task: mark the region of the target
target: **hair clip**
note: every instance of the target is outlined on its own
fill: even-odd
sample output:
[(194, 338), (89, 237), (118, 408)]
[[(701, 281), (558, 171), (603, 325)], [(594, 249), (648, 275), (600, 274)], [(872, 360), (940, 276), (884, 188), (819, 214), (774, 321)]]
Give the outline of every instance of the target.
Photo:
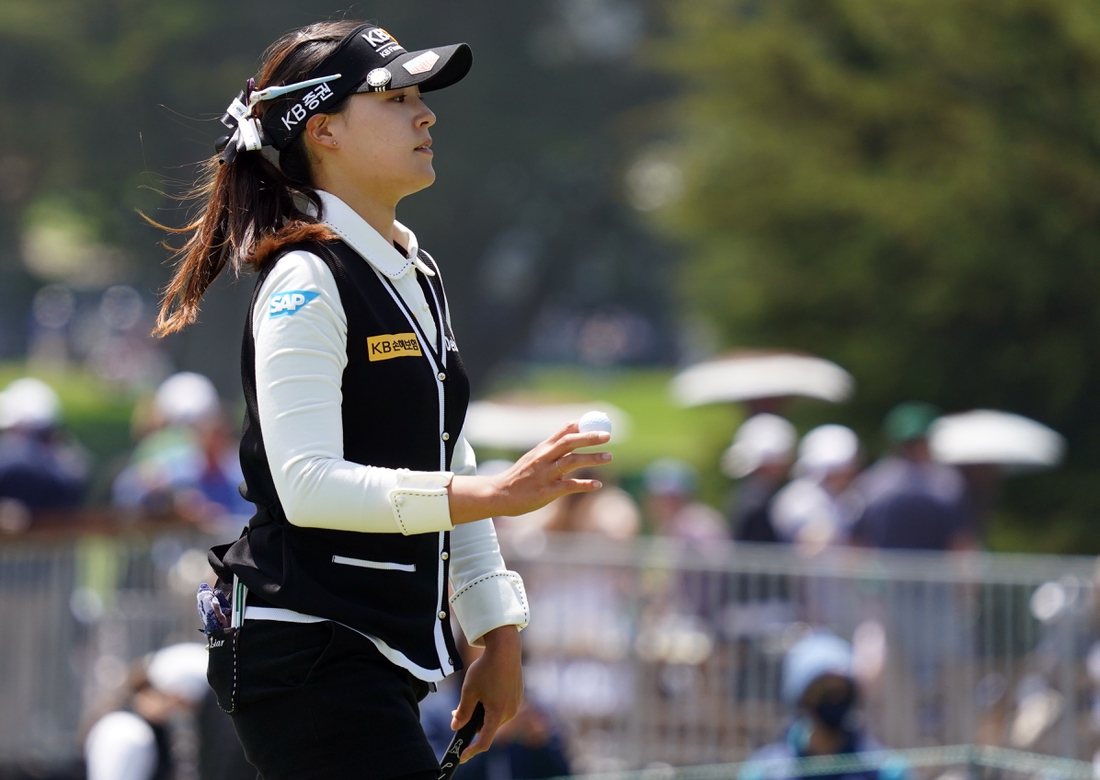
[[(270, 87), (250, 93), (247, 98), (249, 109), (259, 102), (272, 99), (309, 87), (314, 86), (341, 78), (343, 74), (334, 74), (288, 85)], [(250, 81), (253, 87), (255, 82)]]

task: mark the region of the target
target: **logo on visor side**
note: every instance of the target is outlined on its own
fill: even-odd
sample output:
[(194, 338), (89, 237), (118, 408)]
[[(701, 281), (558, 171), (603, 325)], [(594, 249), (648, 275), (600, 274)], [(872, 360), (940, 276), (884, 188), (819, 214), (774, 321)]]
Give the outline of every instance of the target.
[(431, 71), (440, 58), (434, 51), (427, 51), (403, 64), (403, 68), (412, 75), (417, 75)]
[(378, 55), (382, 57), (387, 57), (397, 52), (405, 50), (400, 45), (395, 38), (382, 28), (372, 28), (361, 35), (375, 50)]
[(323, 83), (304, 95), (298, 102), (291, 106), (280, 120), (284, 127), (289, 133), (300, 122), (310, 116), (309, 112), (313, 111), (332, 97), (334, 93), (328, 83)]
[(319, 296), (317, 292), (297, 290), (275, 293), (271, 296), (269, 306), (269, 318), (293, 315)]

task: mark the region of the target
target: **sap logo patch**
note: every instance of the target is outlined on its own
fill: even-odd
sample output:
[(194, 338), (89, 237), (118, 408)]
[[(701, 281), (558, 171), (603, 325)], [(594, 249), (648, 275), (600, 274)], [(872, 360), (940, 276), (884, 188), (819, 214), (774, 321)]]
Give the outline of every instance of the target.
[(269, 310), (269, 318), (292, 315), (319, 296), (319, 292), (303, 291), (287, 291), (273, 294), (270, 299)]

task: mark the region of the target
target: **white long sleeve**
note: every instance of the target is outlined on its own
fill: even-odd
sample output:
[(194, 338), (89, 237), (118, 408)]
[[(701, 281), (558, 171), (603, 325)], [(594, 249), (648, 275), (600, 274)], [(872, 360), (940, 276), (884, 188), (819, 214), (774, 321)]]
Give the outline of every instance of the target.
[(451, 558), (450, 577), (453, 593), (450, 599), (453, 611), (469, 643), (475, 647), (483, 647), (483, 635), (496, 628), (507, 625), (515, 625), (521, 630), (529, 624), (530, 613), (522, 578), (516, 573), (507, 569), (503, 560), (492, 519), (486, 519), (457, 526), (451, 534)]
[[(453, 611), (470, 645), (482, 648), (484, 635), (495, 628), (515, 624), (521, 631), (529, 622), (530, 614), (522, 577), (508, 570), (502, 557), (492, 518), (456, 526), (451, 533), (451, 561), (449, 577), (453, 593), (450, 599)], [(452, 465), (455, 475), (475, 475), (476, 459), (464, 436), (454, 450)]]

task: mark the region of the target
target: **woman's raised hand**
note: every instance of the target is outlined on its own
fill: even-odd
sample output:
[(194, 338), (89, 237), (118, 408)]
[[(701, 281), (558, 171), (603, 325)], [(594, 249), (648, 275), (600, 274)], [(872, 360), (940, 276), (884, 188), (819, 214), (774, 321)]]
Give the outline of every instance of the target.
[(610, 434), (602, 431), (579, 433), (576, 422), (571, 422), (524, 455), (506, 471), (491, 477), (454, 477), (449, 489), (451, 520), (455, 525), (495, 516), (516, 516), (536, 510), (564, 495), (597, 490), (603, 485), (597, 480), (572, 478), (568, 475), (579, 469), (607, 464), (613, 458), (609, 452), (577, 453), (576, 449), (605, 444), (610, 440)]

